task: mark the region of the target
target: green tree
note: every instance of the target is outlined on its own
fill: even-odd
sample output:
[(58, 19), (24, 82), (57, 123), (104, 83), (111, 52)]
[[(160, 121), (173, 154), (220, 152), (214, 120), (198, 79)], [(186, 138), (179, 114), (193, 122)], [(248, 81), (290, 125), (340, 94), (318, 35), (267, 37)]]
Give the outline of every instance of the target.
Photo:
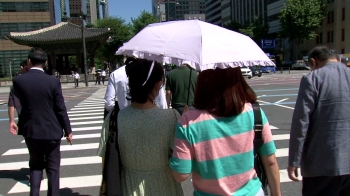
[(122, 56), (116, 56), (115, 53), (119, 48), (120, 47), (132, 37), (131, 31), (129, 25), (126, 24), (124, 19), (117, 17), (108, 17), (110, 18), (106, 18), (98, 20), (96, 24), (96, 27), (101, 28), (110, 28), (111, 36), (111, 40), (96, 51), (96, 56), (101, 62), (105, 61), (109, 62), (113, 65), (114, 65), (121, 62), (123, 58)]
[(290, 42), (294, 42), (297, 46), (297, 52), (300, 45), (303, 41), (307, 41), (315, 39), (316, 35), (316, 31), (320, 26), (322, 21), (325, 17), (326, 13), (326, 7), (323, 0), (286, 0), (286, 2), (281, 10), (279, 19), (281, 25), (280, 36), (284, 38), (288, 38)]
[(132, 24), (131, 22), (132, 33), (135, 35), (140, 32), (143, 28), (150, 24), (159, 22), (158, 21), (158, 19), (152, 14), (146, 11), (142, 11), (140, 15), (136, 18), (131, 18)]
[(239, 29), (243, 28), (242, 27), (242, 26), (239, 22), (235, 21), (231, 21), (231, 22), (225, 25), (222, 26), (225, 28), (233, 31), (240, 32)]
[(226, 25), (224, 25), (224, 28), (235, 31), (251, 37), (259, 46), (260, 44), (261, 39), (269, 37), (268, 36), (269, 27), (261, 18), (255, 17), (254, 18), (252, 23), (247, 22), (243, 25), (235, 21), (233, 21), (230, 23)]

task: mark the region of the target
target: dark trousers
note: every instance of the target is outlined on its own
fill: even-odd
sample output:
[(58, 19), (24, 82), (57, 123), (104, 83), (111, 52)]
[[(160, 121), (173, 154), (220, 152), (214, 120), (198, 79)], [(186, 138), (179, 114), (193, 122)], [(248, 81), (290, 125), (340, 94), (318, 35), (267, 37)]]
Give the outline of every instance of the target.
[(102, 84), (104, 85), (105, 80), (106, 76), (102, 76)]
[(78, 87), (79, 83), (79, 79), (75, 79), (75, 87)]
[[(180, 114), (181, 115), (182, 115), (184, 110), (184, 106), (182, 107), (174, 107), (173, 109), (177, 110)], [(193, 106), (189, 106), (189, 110), (194, 110), (195, 108)]]
[(303, 196), (349, 196), (350, 194), (350, 175), (344, 175), (342, 176), (334, 176), (308, 177), (304, 177), (302, 182), (303, 186), (302, 190)]
[(43, 170), (46, 169), (46, 172), (48, 180), (48, 187), (47, 196), (59, 196), (59, 180), (60, 158), (60, 146), (61, 140), (40, 140), (25, 138), (25, 141), (29, 151), (30, 158), (29, 162), (30, 174), (30, 196), (39, 196), (40, 192), (40, 186), (43, 174)]
[(95, 85), (97, 84), (100, 85), (101, 77), (99, 76), (95, 78), (97, 79), (96, 80)]

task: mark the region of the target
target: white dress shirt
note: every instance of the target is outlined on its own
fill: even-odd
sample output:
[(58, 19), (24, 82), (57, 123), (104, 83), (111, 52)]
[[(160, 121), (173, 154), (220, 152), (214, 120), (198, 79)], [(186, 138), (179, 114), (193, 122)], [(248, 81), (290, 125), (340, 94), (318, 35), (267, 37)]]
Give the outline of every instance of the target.
[[(132, 103), (126, 99), (128, 91), (129, 91), (128, 83), (128, 79), (125, 70), (125, 66), (122, 66), (110, 74), (105, 96), (104, 100), (105, 102), (105, 107), (107, 111), (109, 111), (113, 109), (115, 104), (115, 99), (117, 99), (120, 110), (124, 109)], [(163, 109), (167, 109), (167, 105), (166, 100), (164, 87), (163, 86), (160, 90), (159, 94), (156, 98), (156, 102), (157, 106)]]

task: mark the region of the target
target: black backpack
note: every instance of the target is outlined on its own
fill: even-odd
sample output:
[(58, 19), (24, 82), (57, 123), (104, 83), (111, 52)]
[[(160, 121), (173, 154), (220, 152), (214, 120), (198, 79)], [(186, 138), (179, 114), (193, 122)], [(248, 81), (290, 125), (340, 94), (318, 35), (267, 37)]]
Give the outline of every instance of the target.
[(268, 192), (267, 188), (268, 182), (265, 170), (260, 157), (259, 152), (260, 149), (264, 143), (262, 136), (262, 131), (263, 127), (262, 120), (261, 112), (260, 108), (259, 103), (255, 102), (256, 103), (251, 103), (253, 108), (254, 116), (254, 134), (255, 132), (254, 141), (254, 167), (256, 171), (258, 177), (262, 184), (262, 188), (266, 196), (267, 194), (268, 196)]

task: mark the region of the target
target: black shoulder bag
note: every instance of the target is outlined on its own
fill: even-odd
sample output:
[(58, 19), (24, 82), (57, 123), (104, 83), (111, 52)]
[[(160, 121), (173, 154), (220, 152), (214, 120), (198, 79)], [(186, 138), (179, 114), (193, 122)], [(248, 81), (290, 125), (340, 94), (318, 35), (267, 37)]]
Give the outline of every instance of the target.
[(255, 132), (254, 141), (254, 167), (256, 171), (258, 177), (262, 184), (262, 188), (266, 196), (267, 194), (268, 196), (268, 192), (267, 188), (268, 182), (265, 170), (260, 157), (259, 152), (260, 149), (264, 143), (262, 136), (262, 132), (263, 128), (261, 112), (260, 108), (259, 103), (255, 102), (256, 103), (251, 103), (253, 108), (254, 116), (254, 134)]
[(122, 166), (118, 142), (118, 128), (117, 119), (119, 111), (119, 106), (116, 100), (115, 105), (110, 117), (109, 131), (108, 140), (106, 144), (106, 149), (103, 168), (102, 186), (101, 188), (100, 195), (111, 196), (122, 196), (121, 187), (121, 172)]

